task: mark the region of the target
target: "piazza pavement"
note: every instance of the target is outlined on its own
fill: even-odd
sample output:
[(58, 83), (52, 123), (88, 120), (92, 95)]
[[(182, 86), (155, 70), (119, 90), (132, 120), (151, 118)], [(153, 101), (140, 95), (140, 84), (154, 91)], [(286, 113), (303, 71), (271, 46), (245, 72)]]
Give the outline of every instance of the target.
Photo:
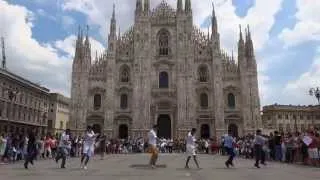
[(258, 169), (253, 167), (253, 160), (237, 159), (235, 161), (236, 168), (227, 169), (224, 165), (225, 157), (217, 155), (208, 155), (202, 154), (198, 156), (201, 168), (200, 170), (196, 169), (193, 161), (190, 161), (190, 170), (184, 169), (185, 155), (181, 154), (160, 154), (158, 165), (158, 169), (151, 169), (146, 165), (148, 161), (149, 155), (145, 154), (132, 154), (128, 155), (107, 155), (103, 161), (97, 156), (88, 164), (88, 170), (79, 169), (79, 158), (69, 159), (66, 169), (59, 169), (59, 166), (52, 160), (41, 160), (35, 162), (35, 166), (31, 166), (28, 170), (24, 169), (22, 163), (18, 163), (9, 165), (0, 165), (0, 180), (66, 180), (64, 179), (73, 180), (229, 180), (233, 179), (240, 180), (252, 180), (256, 179), (263, 180), (305, 180), (320, 179), (320, 168), (316, 168), (297, 165), (293, 165), (271, 162), (265, 167)]

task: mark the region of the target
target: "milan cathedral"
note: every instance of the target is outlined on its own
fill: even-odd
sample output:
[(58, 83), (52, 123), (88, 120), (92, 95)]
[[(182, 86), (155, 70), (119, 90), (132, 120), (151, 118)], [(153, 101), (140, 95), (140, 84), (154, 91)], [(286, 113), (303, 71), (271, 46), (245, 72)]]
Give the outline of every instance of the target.
[(254, 132), (256, 128), (261, 127), (260, 106), (257, 72), (257, 66), (251, 34), (248, 26), (242, 33), (240, 26), (238, 45), (238, 56), (228, 55), (220, 46), (220, 35), (218, 31), (218, 23), (213, 6), (211, 33), (205, 34), (193, 25), (193, 16), (191, 0), (177, 0), (177, 7), (173, 8), (164, 1), (151, 11), (150, 7), (150, 0), (136, 0), (136, 7), (134, 15), (134, 25), (123, 34), (117, 33), (115, 6), (113, 9), (106, 51), (92, 59), (89, 37), (79, 30), (72, 70), (70, 129), (75, 132), (83, 132), (87, 125), (92, 125), (95, 131), (106, 134), (110, 138), (144, 137), (150, 128), (157, 123), (159, 127), (158, 136), (166, 138), (183, 138), (192, 127), (198, 128), (198, 136), (205, 138), (218, 137), (230, 131), (236, 136)]

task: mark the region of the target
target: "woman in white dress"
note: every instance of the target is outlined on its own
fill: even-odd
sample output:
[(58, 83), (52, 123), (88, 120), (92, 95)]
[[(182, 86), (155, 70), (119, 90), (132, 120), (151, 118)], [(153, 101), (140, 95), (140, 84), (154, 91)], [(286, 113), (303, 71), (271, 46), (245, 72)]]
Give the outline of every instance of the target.
[(90, 159), (94, 154), (95, 146), (95, 141), (98, 134), (95, 134), (91, 126), (88, 126), (87, 129), (86, 133), (84, 137), (83, 148), (83, 154), (81, 160), (81, 168), (86, 169), (87, 169), (87, 165)]

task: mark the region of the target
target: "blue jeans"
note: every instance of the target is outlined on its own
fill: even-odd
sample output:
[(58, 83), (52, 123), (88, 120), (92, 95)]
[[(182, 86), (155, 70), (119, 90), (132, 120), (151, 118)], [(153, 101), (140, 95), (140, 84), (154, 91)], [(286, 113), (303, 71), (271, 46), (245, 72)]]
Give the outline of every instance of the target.
[(282, 161), (282, 149), (281, 145), (276, 145), (275, 148), (276, 153), (275, 151), (276, 160), (278, 161)]
[(225, 147), (226, 151), (229, 156), (229, 157), (226, 163), (231, 164), (232, 164), (233, 160), (235, 156), (235, 153), (233, 148), (231, 148)]

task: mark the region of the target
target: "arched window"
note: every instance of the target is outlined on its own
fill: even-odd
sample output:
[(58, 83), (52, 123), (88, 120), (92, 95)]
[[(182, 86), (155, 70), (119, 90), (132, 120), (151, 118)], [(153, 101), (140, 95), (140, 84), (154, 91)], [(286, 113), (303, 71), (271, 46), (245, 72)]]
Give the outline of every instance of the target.
[(199, 66), (198, 73), (199, 81), (202, 82), (208, 82), (209, 78), (209, 74), (208, 69), (206, 66), (201, 66), (200, 68)]
[(169, 55), (169, 32), (165, 30), (162, 30), (159, 34), (159, 55), (161, 56), (165, 56)]
[(94, 97), (94, 109), (97, 110), (101, 108), (101, 95), (99, 94), (95, 94)]
[(206, 109), (208, 108), (208, 95), (206, 93), (202, 93), (200, 96), (200, 104), (201, 108)]
[(169, 77), (167, 72), (161, 72), (159, 75), (159, 88), (169, 88)]
[(121, 69), (120, 76), (120, 81), (124, 83), (125, 83), (129, 82), (130, 78), (129, 79), (130, 75), (130, 71), (128, 67), (125, 67)]
[(235, 107), (235, 98), (234, 94), (230, 93), (228, 95), (228, 107), (234, 109)]
[(127, 109), (128, 107), (128, 96), (126, 94), (122, 94), (120, 98), (120, 108), (123, 109)]

